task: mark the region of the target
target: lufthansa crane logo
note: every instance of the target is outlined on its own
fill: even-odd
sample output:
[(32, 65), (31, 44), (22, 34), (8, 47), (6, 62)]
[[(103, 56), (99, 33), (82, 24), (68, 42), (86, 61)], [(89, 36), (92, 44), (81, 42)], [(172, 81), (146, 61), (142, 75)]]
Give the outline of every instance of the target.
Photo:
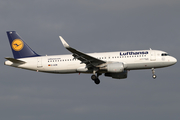
[(13, 49), (13, 50), (18, 51), (22, 50), (22, 49), (24, 46), (24, 44), (22, 40), (20, 39), (15, 39), (14, 41), (13, 39), (12, 45), (11, 45)]

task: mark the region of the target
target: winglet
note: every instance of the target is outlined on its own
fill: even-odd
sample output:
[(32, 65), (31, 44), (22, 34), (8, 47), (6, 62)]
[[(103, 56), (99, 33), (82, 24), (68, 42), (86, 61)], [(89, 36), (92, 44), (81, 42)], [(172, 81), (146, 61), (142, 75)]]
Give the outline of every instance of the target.
[(70, 47), (64, 39), (60, 36), (59, 37), (62, 43), (65, 48), (69, 48)]

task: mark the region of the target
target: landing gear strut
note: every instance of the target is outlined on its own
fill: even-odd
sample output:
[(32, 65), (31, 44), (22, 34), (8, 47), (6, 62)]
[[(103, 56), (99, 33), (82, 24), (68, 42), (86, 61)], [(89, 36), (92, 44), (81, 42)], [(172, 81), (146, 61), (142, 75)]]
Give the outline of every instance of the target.
[(95, 74), (95, 72), (93, 72), (93, 76), (92, 74), (91, 78), (95, 83), (96, 84), (100, 84), (100, 81), (98, 77), (100, 77), (98, 76), (102, 74), (97, 73), (97, 77)]
[(152, 76), (155, 80), (157, 76), (155, 74), (155, 70), (156, 69), (152, 68), (152, 74), (153, 74)]

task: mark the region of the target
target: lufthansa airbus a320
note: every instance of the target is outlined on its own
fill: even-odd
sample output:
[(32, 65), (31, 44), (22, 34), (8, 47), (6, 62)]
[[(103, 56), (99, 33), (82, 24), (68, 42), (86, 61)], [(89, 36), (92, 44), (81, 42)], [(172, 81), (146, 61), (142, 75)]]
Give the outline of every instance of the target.
[(99, 76), (103, 74), (108, 77), (111, 77), (117, 79), (122, 79), (126, 78), (129, 70), (152, 69), (152, 76), (155, 80), (156, 77), (155, 72), (155, 68), (159, 68), (166, 67), (173, 65), (177, 62), (177, 59), (171, 56), (167, 53), (163, 51), (159, 50), (146, 50), (124, 51), (111, 52), (91, 53), (84, 53), (69, 46), (65, 40), (60, 36), (59, 37), (63, 45), (66, 49), (72, 53), (68, 55), (63, 55), (43, 56), (38, 54), (29, 47), (15, 31), (8, 31), (7, 33), (14, 58), (4, 58), (8, 60), (3, 64), (10, 66), (30, 70), (41, 72), (52, 73), (62, 74), (75, 73), (88, 73), (92, 74), (91, 78), (96, 84), (100, 84)]

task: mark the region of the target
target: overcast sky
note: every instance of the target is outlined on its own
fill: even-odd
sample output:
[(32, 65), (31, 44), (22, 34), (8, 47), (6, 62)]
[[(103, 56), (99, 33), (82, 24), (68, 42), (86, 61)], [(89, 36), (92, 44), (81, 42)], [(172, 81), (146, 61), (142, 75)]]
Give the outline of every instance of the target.
[(1, 38), (0, 51), (0, 69), (0, 119), (5, 120), (84, 120), (174, 120), (180, 120), (180, 97), (179, 62), (173, 66), (156, 70), (157, 79), (153, 81), (151, 70), (130, 71), (126, 80), (118, 80), (107, 77), (100, 76), (101, 81), (100, 85), (95, 85), (91, 78), (91, 74), (68, 74), (70, 75), (40, 73), (9, 67), (4, 65), (5, 57), (13, 57), (7, 37), (6, 32), (12, 30), (17, 31), (30, 47), (40, 55), (44, 55), (71, 54), (62, 45), (58, 37), (60, 35), (73, 47), (81, 51), (90, 53), (91, 52), (121, 51), (124, 50), (142, 50), (151, 48), (165, 51), (180, 60), (180, 0), (60, 0), (31, 0), (27, 1), (23, 0), (0, 0), (0, 34)]

